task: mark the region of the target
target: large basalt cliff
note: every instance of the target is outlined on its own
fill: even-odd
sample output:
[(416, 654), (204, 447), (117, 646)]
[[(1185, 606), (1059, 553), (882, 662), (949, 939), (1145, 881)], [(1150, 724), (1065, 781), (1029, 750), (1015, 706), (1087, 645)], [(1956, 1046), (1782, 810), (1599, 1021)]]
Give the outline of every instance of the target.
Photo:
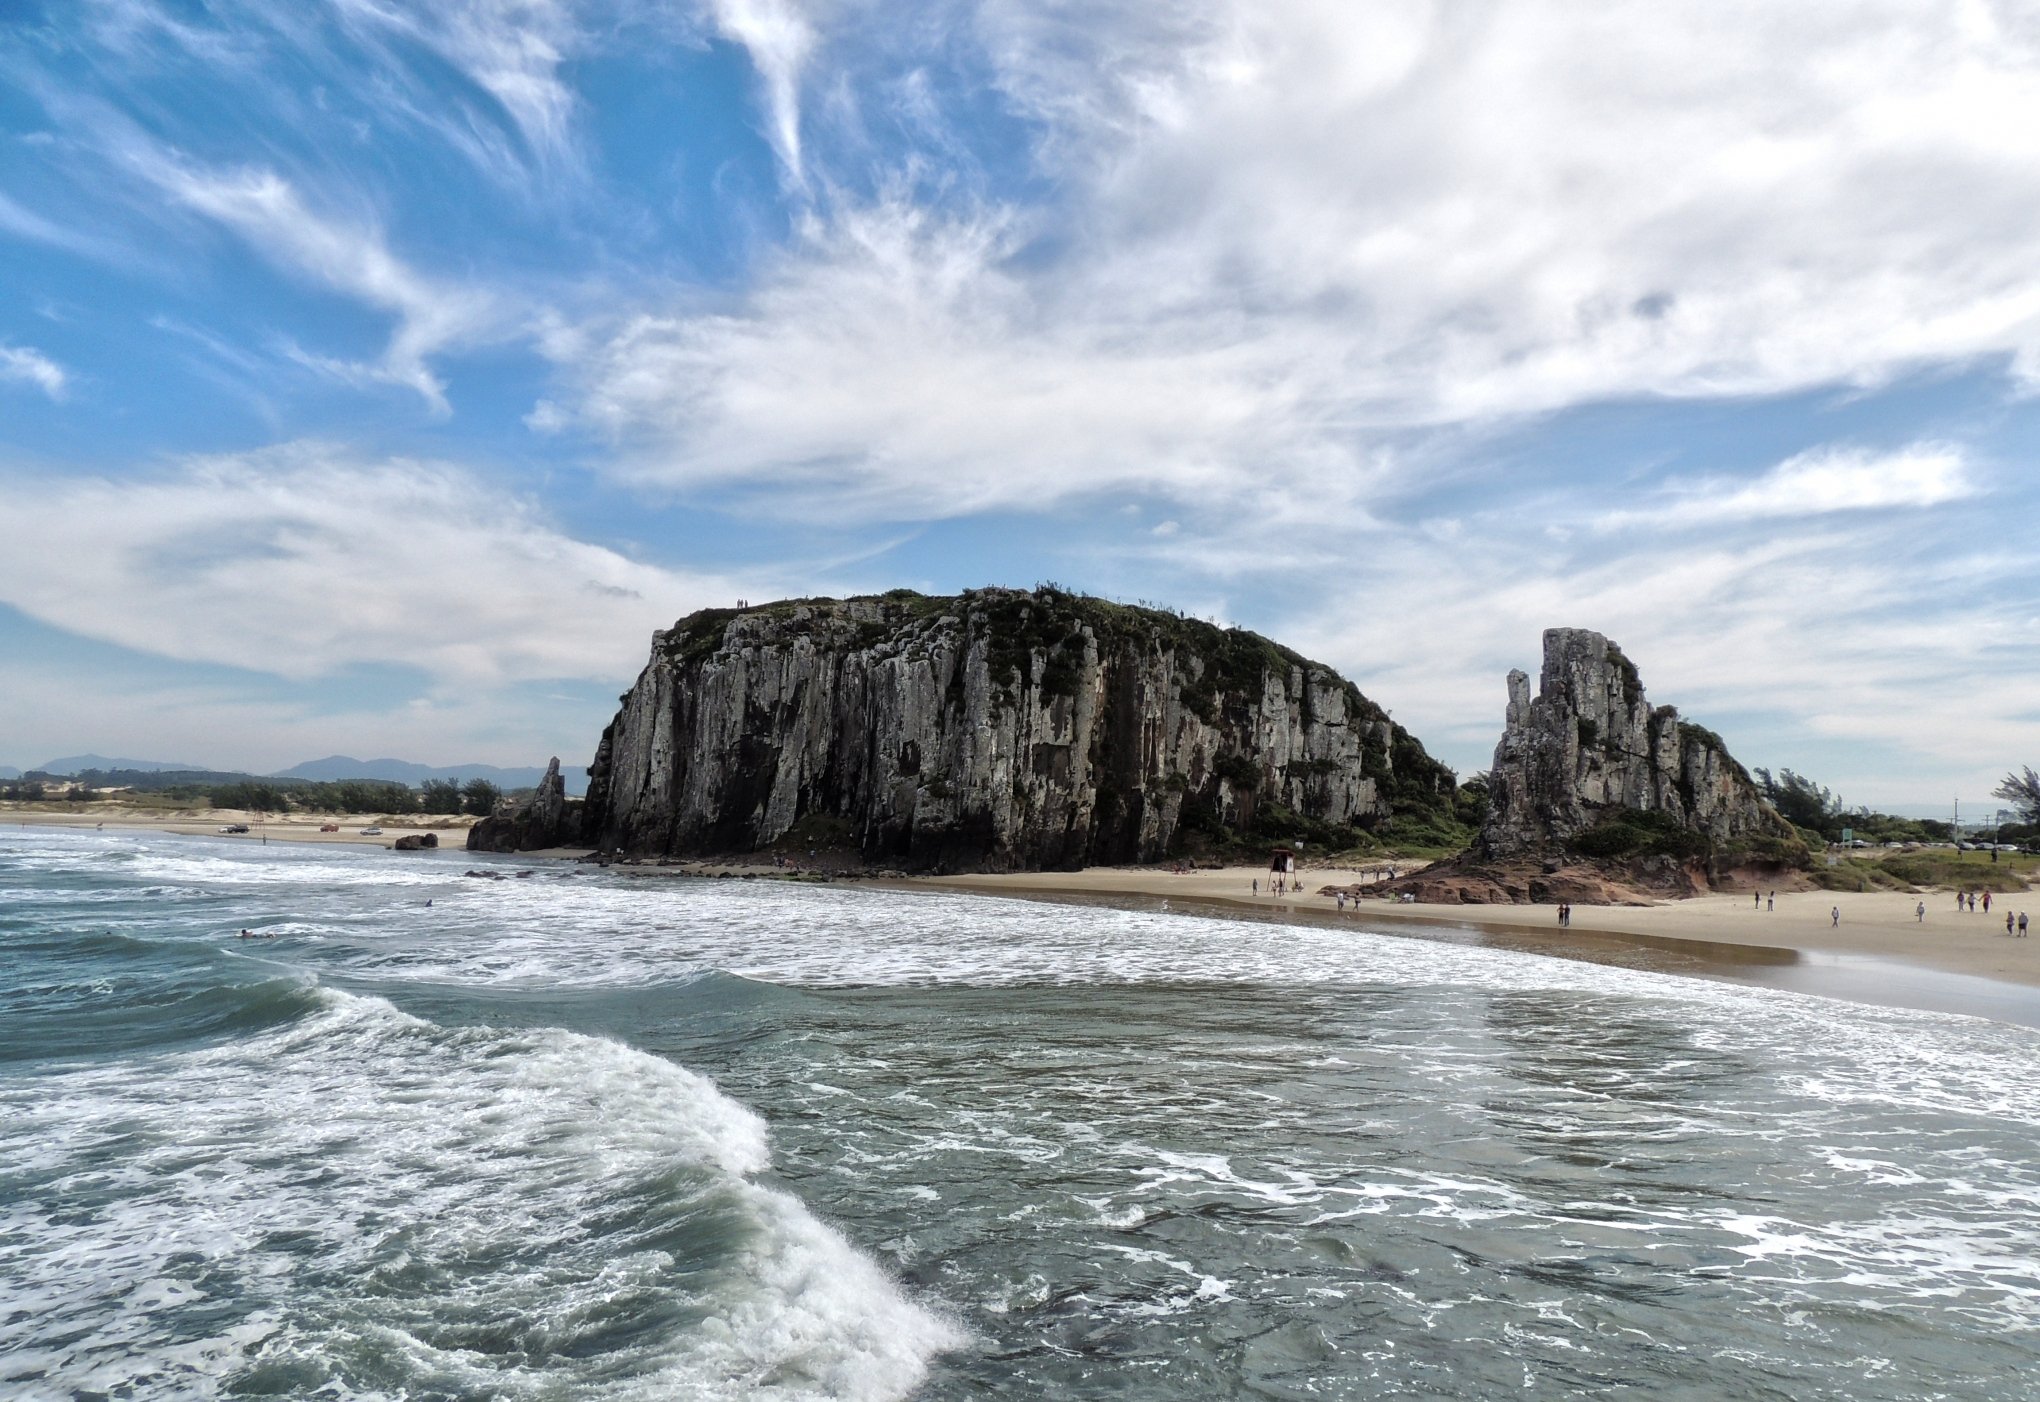
[(1502, 858), (1564, 849), (1587, 856), (1620, 856), (1622, 845), (1647, 845), (1650, 833), (1683, 856), (1715, 856), (1747, 853), (1775, 857), (1799, 839), (1763, 798), (1745, 769), (1730, 756), (1718, 735), (1680, 719), (1675, 707), (1651, 707), (1635, 667), (1615, 644), (1595, 631), (1553, 628), (1544, 632), (1542, 674), (1534, 700), (1523, 671), (1509, 673), (1507, 717), (1489, 778), (1490, 809), (1477, 846), (1483, 855)]
[(831, 837), (852, 845), (867, 863), (920, 870), (1047, 869), (1162, 859), (1199, 840), (1293, 837), (1346, 844), (1398, 811), (1449, 809), (1453, 775), (1338, 674), (1254, 634), (1047, 588), (1034, 591), (987, 589), (941, 599), (906, 591), (841, 601), (809, 600), (695, 614), (655, 636), (650, 660), (603, 737), (591, 771), (583, 833), (603, 851), (664, 856), (743, 852)]

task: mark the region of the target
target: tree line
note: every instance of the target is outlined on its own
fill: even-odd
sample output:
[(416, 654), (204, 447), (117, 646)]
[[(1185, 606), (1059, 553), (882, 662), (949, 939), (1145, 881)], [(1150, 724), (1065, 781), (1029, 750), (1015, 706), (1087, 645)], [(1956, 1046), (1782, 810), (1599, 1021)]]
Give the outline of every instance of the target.
[[(1835, 792), (1787, 767), (1776, 774), (1760, 767), (1752, 772), (1763, 795), (1782, 816), (1809, 835), (1831, 842), (1839, 841), (1845, 828), (1857, 838), (1874, 843), (1899, 841), (1946, 842), (1957, 837), (1952, 823), (1928, 819), (1910, 819), (1847, 806)], [(1998, 827), (1998, 840), (2014, 843), (2030, 842), (2040, 834), (2040, 775), (2030, 767), (2010, 774), (1991, 794), (2016, 813), (2018, 821)]]
[(415, 790), (399, 782), (355, 779), (333, 781), (277, 780), (240, 776), (149, 774), (146, 782), (129, 783), (130, 773), (89, 771), (66, 778), (33, 773), (0, 784), (0, 799), (34, 802), (86, 802), (108, 788), (138, 789), (180, 805), (284, 814), (295, 811), (487, 816), (505, 795), (501, 787), (486, 779), (430, 779)]

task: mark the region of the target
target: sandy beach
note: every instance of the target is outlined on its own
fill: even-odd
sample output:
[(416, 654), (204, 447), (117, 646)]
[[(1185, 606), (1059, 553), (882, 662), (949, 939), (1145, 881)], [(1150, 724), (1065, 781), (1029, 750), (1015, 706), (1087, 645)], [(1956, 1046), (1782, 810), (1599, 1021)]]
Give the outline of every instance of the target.
[(2007, 937), (2003, 912), (2024, 910), (2040, 921), (2040, 891), (1993, 898), (1991, 913), (1957, 914), (1953, 892), (1779, 892), (1771, 909), (1754, 906), (1749, 894), (1721, 894), (1644, 906), (1575, 907), (1570, 928), (1558, 928), (1555, 906), (1427, 906), (1366, 899), (1340, 910), (1333, 897), (1313, 894), (1320, 887), (1348, 882), (1353, 874), (1338, 869), (1300, 872), (1304, 894), (1267, 895), (1267, 872), (1249, 866), (1175, 874), (1165, 869), (1102, 868), (1080, 872), (909, 878), (905, 885), (1028, 898), (1168, 909), (1175, 912), (1333, 925), (1773, 986), (1859, 1001), (1970, 1014), (2040, 1026), (2040, 939)]
[[(0, 805), (0, 823), (89, 829), (149, 831), (214, 838), (224, 842), (263, 843), (269, 841), (390, 847), (398, 837), (417, 832), (436, 832), (442, 848), (463, 849), (473, 818), (418, 814), (393, 817), (375, 814), (295, 814), (285, 819), (234, 810), (174, 813), (159, 817), (117, 807), (84, 805), (77, 811), (52, 812), (15, 805)], [(244, 834), (221, 833), (222, 826), (246, 824), (250, 830)], [(362, 828), (381, 827), (381, 834), (363, 834)], [(335, 833), (319, 831), (327, 823), (339, 828)]]
[[(1075, 872), (916, 878), (916, 883), (1009, 894), (1119, 895), (1223, 905), (1278, 914), (1328, 917), (1360, 925), (1451, 926), (1507, 931), (1560, 943), (1565, 935), (1612, 934), (1755, 949), (1769, 948), (1915, 962), (1947, 972), (2040, 985), (2040, 940), (2007, 938), (2003, 911), (2025, 909), (2040, 918), (2040, 893), (1994, 897), (1991, 914), (1956, 914), (1953, 893), (1780, 891), (1771, 910), (1753, 907), (1749, 894), (1718, 894), (1645, 906), (1576, 906), (1569, 932), (1557, 928), (1555, 907), (1398, 904), (1374, 899), (1349, 903), (1342, 914), (1333, 897), (1313, 894), (1318, 887), (1350, 879), (1345, 871), (1306, 871), (1298, 876), (1308, 894), (1271, 896), (1265, 870), (1239, 867), (1174, 875), (1165, 870), (1105, 868)], [(1925, 920), (1916, 919), (1916, 904), (1926, 904)]]

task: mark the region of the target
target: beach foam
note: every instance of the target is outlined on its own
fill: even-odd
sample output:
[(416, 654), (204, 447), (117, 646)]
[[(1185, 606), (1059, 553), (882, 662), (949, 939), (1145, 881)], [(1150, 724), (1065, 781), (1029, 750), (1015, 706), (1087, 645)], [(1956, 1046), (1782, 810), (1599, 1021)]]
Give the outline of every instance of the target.
[(960, 1342), (956, 1328), (907, 1300), (879, 1268), (783, 1193), (747, 1181), (770, 1163), (763, 1121), (684, 1068), (609, 1041), (567, 1032), (435, 1027), (375, 999), (311, 988), (306, 1016), (251, 1039), (129, 1063), (80, 1064), (0, 1087), (0, 1166), (13, 1188), (0, 1213), (0, 1387), (17, 1390), (60, 1379), (62, 1390), (204, 1395), (253, 1379), (287, 1379), (291, 1390), (393, 1397), (444, 1388), (500, 1396), (755, 1396), (895, 1397), (913, 1387), (933, 1352)]

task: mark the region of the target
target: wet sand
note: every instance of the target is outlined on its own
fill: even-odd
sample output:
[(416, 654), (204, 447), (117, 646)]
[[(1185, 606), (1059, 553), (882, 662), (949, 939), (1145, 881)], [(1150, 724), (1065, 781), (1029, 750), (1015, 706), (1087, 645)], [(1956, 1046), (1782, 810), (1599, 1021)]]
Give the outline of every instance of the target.
[[(1771, 986), (1870, 1003), (1976, 1015), (2040, 1027), (2040, 938), (2008, 938), (1997, 897), (1989, 914), (1956, 914), (1953, 894), (1779, 892), (1770, 910), (1754, 906), (1748, 893), (1715, 895), (1645, 906), (1575, 907), (1571, 927), (1560, 929), (1552, 906), (1489, 907), (1400, 904), (1368, 898), (1340, 910), (1332, 897), (1313, 894), (1320, 886), (1345, 883), (1350, 873), (1312, 869), (1298, 876), (1307, 894), (1268, 895), (1267, 872), (1248, 867), (1174, 875), (1165, 869), (1105, 868), (1074, 872), (907, 878), (895, 885), (1193, 914), (1336, 926)], [(2040, 891), (2007, 896), (2011, 909), (2040, 917)], [(1928, 907), (1923, 922), (1915, 911), (1921, 901)]]

